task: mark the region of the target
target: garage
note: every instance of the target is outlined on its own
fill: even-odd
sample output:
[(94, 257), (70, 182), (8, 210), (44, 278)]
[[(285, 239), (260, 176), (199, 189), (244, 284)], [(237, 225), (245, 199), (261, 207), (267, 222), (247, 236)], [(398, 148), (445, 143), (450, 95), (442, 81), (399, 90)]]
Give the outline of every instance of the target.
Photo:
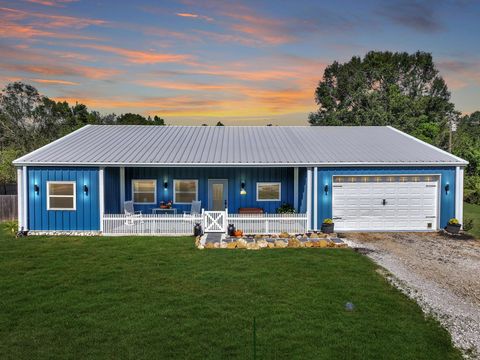
[(396, 176), (389, 175), (387, 176), (333, 176), (332, 207), (332, 213), (336, 231), (433, 231), (438, 229), (439, 217), (439, 175), (400, 175)]

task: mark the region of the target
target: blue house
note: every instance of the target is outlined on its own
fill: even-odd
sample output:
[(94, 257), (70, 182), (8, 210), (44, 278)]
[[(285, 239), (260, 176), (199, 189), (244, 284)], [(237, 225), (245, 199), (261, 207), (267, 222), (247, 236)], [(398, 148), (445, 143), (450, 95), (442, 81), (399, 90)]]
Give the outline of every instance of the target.
[[(192, 224), (201, 220), (209, 231), (225, 231), (227, 223), (234, 222), (255, 232), (319, 230), (324, 218), (333, 218), (336, 231), (434, 231), (445, 227), (450, 218), (462, 219), (463, 199), (463, 174), (466, 161), (391, 127), (246, 127), (88, 125), (14, 161), (18, 173), (19, 225), (33, 233), (83, 233), (134, 234), (190, 233)], [(285, 204), (294, 209), (295, 214), (277, 214), (278, 208)], [(194, 211), (193, 203), (202, 211)]]

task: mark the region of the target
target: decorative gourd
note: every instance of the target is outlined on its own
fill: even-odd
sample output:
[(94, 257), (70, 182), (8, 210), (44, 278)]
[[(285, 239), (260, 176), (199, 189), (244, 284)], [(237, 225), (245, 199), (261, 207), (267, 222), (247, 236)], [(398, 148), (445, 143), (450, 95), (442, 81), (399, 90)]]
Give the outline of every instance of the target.
[(243, 231), (238, 229), (239, 230), (235, 230), (234, 232), (234, 236), (239, 237), (243, 236)]

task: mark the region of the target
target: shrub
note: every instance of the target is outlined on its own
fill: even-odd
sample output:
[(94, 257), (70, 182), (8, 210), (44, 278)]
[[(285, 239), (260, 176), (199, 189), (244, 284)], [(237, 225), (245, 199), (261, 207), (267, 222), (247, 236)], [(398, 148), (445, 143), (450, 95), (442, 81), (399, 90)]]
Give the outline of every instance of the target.
[(7, 221), (3, 223), (3, 225), (5, 229), (8, 234), (14, 235), (17, 233), (18, 229), (18, 222), (14, 220), (12, 221)]
[(473, 219), (469, 217), (465, 217), (464, 220), (463, 227), (464, 231), (469, 231), (474, 228), (474, 223)]
[(289, 213), (294, 213), (296, 212), (295, 208), (291, 205), (287, 203), (283, 203), (280, 207), (277, 208), (276, 212), (280, 214)]

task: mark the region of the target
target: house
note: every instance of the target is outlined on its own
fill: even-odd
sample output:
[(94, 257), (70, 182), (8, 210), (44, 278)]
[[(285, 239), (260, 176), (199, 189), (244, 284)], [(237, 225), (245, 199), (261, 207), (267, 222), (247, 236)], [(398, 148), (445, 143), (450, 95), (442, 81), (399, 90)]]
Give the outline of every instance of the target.
[[(231, 222), (249, 232), (303, 231), (319, 229), (324, 218), (333, 218), (336, 231), (434, 231), (445, 227), (450, 218), (462, 219), (463, 177), (466, 161), (391, 127), (244, 127), (88, 125), (14, 161), (18, 173), (19, 225), (34, 233), (53, 232), (83, 232), (115, 234), (191, 233), (194, 222), (201, 222), (207, 231), (225, 232), (227, 224)], [(284, 202), (294, 207), (297, 214), (275, 214)], [(125, 213), (125, 201), (133, 201), (135, 210), (142, 213), (135, 217)], [(201, 201), (202, 213), (183, 214), (191, 209), (192, 201)], [(160, 202), (173, 202), (171, 210), (160, 209)], [(253, 209), (254, 214), (244, 214), (244, 209)]]

